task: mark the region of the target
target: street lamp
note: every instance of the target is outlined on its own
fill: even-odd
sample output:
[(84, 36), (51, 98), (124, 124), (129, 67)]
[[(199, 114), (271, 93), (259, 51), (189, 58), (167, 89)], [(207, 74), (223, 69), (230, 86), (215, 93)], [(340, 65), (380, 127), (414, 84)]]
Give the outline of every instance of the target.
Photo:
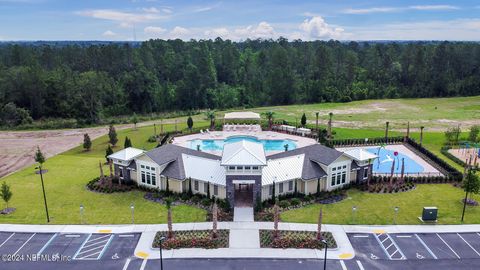
[(134, 224), (134, 203), (131, 203), (130, 208), (131, 210), (131, 214), (132, 224)]
[(41, 178), (41, 182), (43, 194), (44, 200), (45, 209), (46, 211), (47, 223), (51, 222), (50, 221), (49, 215), (47, 202), (46, 197), (45, 189), (44, 186), (43, 175), (42, 166), (40, 165), (35, 168), (36, 169), (38, 169)]
[(396, 219), (399, 209), (399, 208), (397, 205), (394, 209), (394, 218), (393, 222), (396, 226)]
[(323, 239), (320, 241), (324, 244), (325, 250), (324, 265), (324, 270), (326, 270), (327, 258), (327, 252), (328, 248), (327, 241)]
[(159, 250), (160, 258), (160, 270), (163, 270), (163, 264), (162, 249), (162, 244), (165, 239), (166, 239), (163, 235), (159, 240), (160, 244)]
[(83, 217), (84, 207), (82, 203), (80, 206), (80, 219), (81, 223), (79, 224), (83, 225), (84, 221), (83, 223)]
[(352, 223), (355, 224), (355, 220), (356, 210), (357, 210), (356, 206), (353, 206), (352, 209)]

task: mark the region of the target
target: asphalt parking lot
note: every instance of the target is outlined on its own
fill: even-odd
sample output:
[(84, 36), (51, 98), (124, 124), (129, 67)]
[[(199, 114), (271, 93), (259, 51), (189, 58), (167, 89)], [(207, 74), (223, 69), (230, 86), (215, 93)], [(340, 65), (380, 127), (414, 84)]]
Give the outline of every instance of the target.
[(96, 233), (91, 234), (73, 233), (32, 233), (0, 232), (0, 251), (1, 259), (0, 264), (6, 263), (25, 262), (33, 261), (56, 262), (88, 261), (109, 260), (124, 260), (133, 256), (134, 250), (141, 234), (130, 233), (126, 234)]
[(366, 260), (429, 260), (450, 259), (454, 260), (471, 259), (480, 259), (480, 233), (415, 233), (387, 234), (383, 232), (363, 234), (361, 233), (347, 234), (356, 252), (356, 257), (360, 257)]

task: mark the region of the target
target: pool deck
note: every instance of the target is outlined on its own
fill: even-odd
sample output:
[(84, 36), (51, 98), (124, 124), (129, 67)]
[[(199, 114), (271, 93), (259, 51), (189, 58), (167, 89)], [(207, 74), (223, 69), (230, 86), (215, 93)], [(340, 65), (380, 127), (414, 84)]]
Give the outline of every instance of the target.
[[(412, 151), (402, 144), (396, 144), (394, 145), (389, 145), (385, 146), (385, 149), (393, 151), (397, 151), (402, 154), (406, 156), (407, 156), (420, 165), (424, 168), (424, 169), (423, 173), (414, 173), (406, 174), (404, 175), (415, 176), (424, 176), (428, 175), (437, 174), (442, 175), (439, 171), (426, 161)], [(336, 148), (337, 150), (342, 151), (342, 152), (350, 149), (361, 148), (363, 149), (378, 148), (378, 146), (365, 146), (363, 147), (354, 147)], [(389, 175), (389, 173), (385, 173), (384, 175)], [(379, 173), (377, 174), (381, 174), (383, 173)]]
[[(296, 148), (304, 147), (310, 145), (318, 143), (313, 139), (305, 137), (282, 133), (271, 131), (246, 131), (212, 131), (208, 132), (191, 134), (182, 136), (178, 136), (174, 138), (173, 144), (185, 147), (190, 149), (190, 141), (195, 140), (224, 140), (232, 136), (253, 136), (260, 140), (291, 140), (296, 143)], [(273, 154), (284, 151), (268, 151), (266, 156)], [(221, 151), (204, 151), (213, 154), (221, 154)]]

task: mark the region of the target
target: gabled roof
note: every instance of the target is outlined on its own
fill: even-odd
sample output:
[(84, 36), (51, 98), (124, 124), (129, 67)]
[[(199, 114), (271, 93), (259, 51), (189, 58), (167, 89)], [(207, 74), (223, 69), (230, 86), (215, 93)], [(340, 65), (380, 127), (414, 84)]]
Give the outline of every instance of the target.
[(248, 111), (242, 111), (240, 112), (233, 112), (227, 113), (224, 115), (224, 119), (226, 120), (235, 119), (257, 119), (257, 120), (261, 119), (260, 114), (254, 112)]
[(262, 144), (249, 141), (244, 140), (236, 142), (225, 144), (223, 150), (221, 162), (221, 165), (225, 166), (234, 165), (242, 165), (261, 166), (265, 166), (266, 164), (265, 152)]
[(273, 183), (274, 180), (277, 183), (289, 180), (297, 179), (302, 178), (302, 174), (304, 161), (304, 154), (299, 155), (291, 156), (267, 161), (267, 165), (262, 171), (262, 185), (269, 185)]
[(320, 144), (311, 145), (299, 148), (289, 151), (279, 153), (268, 156), (269, 159), (274, 159), (291, 156), (302, 154), (305, 154), (305, 159), (319, 163), (328, 166), (344, 154), (343, 153), (332, 148), (327, 147)]
[(144, 153), (145, 151), (143, 150), (131, 147), (129, 147), (122, 150), (116, 152), (108, 156), (109, 159), (115, 159), (125, 161), (130, 161), (136, 157)]
[(168, 164), (164, 170), (161, 174), (176, 179), (183, 180), (187, 177), (185, 175), (184, 162), (182, 156), (184, 154), (200, 157), (207, 159), (214, 160), (220, 160), (220, 157), (215, 155), (171, 144), (169, 144), (159, 147), (145, 153), (149, 157), (156, 163), (159, 165), (163, 165)]
[(378, 156), (365, 150), (366, 149), (358, 148), (353, 148), (355, 149), (350, 149), (345, 151), (344, 153), (348, 156), (356, 160), (357, 161), (368, 161), (368, 160), (377, 158)]
[(210, 183), (224, 186), (226, 185), (225, 168), (221, 166), (219, 160), (214, 160), (201, 157), (184, 154), (182, 154), (182, 159), (184, 163), (185, 177), (210, 182)]

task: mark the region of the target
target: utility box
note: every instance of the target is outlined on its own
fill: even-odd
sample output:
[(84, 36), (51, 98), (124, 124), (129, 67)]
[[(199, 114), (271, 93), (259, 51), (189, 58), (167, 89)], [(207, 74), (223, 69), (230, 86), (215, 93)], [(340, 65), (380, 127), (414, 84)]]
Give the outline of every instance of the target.
[(438, 208), (436, 207), (424, 207), (423, 210), (422, 217), (421, 219), (425, 222), (435, 222), (437, 219), (438, 212)]

